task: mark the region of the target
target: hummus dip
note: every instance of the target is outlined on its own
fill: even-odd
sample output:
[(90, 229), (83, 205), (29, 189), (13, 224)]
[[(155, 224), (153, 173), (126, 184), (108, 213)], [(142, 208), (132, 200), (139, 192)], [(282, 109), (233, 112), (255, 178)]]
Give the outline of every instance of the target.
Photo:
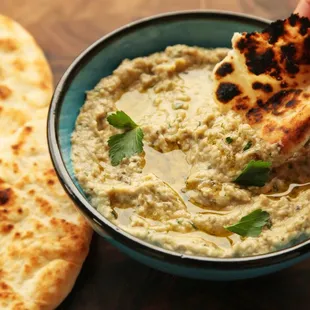
[[(75, 174), (84, 191), (88, 194), (92, 205), (108, 219), (125, 231), (141, 239), (166, 249), (193, 255), (220, 257), (248, 256), (265, 253), (287, 247), (308, 237), (310, 232), (310, 190), (307, 186), (295, 188), (291, 193), (268, 198), (268, 194), (285, 192), (291, 183), (304, 183), (310, 180), (310, 166), (305, 152), (272, 170), (268, 183), (263, 187), (242, 187), (232, 181), (251, 160), (271, 161), (274, 167), (279, 161), (279, 151), (276, 144), (269, 144), (257, 136), (256, 132), (233, 111), (222, 114), (212, 97), (212, 68), (227, 55), (227, 49), (209, 49), (176, 45), (149, 56), (124, 61), (110, 76), (103, 78), (93, 90), (88, 92), (86, 101), (81, 109), (72, 138), (72, 157)], [(121, 131), (111, 126), (107, 121), (107, 115), (118, 110), (124, 111), (140, 126), (144, 134), (144, 152), (123, 160), (117, 167), (110, 164), (108, 138)], [(223, 228), (236, 223), (241, 219), (258, 208), (269, 213), (272, 225), (264, 228), (259, 237), (242, 237)]]

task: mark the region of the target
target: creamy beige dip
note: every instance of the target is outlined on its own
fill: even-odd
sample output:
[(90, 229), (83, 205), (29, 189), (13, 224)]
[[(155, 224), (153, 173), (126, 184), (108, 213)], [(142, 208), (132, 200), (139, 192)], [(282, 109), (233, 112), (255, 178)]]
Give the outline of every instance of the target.
[[(227, 54), (227, 49), (207, 49), (177, 45), (168, 48), (163, 52), (130, 60), (125, 60), (110, 76), (103, 78), (93, 90), (88, 92), (86, 101), (80, 112), (72, 138), (72, 158), (76, 177), (95, 208), (111, 221), (134, 236), (167, 249), (189, 254), (222, 257), (246, 256), (270, 252), (288, 246), (309, 236), (310, 228), (310, 191), (306, 186), (293, 190), (291, 194), (276, 198), (265, 196), (271, 193), (286, 191), (290, 183), (304, 183), (310, 180), (310, 166), (305, 153), (273, 170), (269, 183), (262, 188), (254, 187), (242, 187), (232, 182), (250, 160), (267, 160), (277, 164), (278, 154), (277, 145), (271, 145), (258, 138), (254, 130), (233, 111), (223, 115), (212, 98), (212, 68)], [(120, 131), (107, 123), (108, 113), (123, 109), (144, 131), (144, 153), (124, 159), (119, 166), (114, 167), (110, 164), (108, 138)], [(260, 236), (243, 238), (226, 230), (224, 226), (236, 223), (242, 217), (260, 208), (270, 213), (272, 228), (264, 228)], [(226, 137), (232, 138), (233, 143), (227, 143)], [(250, 141), (251, 147), (247, 150), (243, 150)]]

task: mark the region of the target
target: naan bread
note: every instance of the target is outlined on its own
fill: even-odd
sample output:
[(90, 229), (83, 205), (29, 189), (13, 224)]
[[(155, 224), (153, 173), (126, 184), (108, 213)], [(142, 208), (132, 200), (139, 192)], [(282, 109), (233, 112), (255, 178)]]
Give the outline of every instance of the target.
[(80, 270), (87, 253), (91, 237), (91, 230), (76, 210), (59, 183), (51, 164), (46, 139), (46, 123), (47, 111), (52, 92), (52, 76), (48, 65), (40, 49), (30, 35), (19, 25), (7, 17), (0, 16), (0, 165), (0, 309), (28, 310), (41, 309), (55, 309), (70, 291)]
[(233, 48), (223, 60), (214, 68), (215, 92), (214, 90), (215, 100), (222, 106), (224, 111), (232, 109), (243, 116), (244, 120), (257, 130), (260, 137), (271, 143), (278, 143), (283, 155), (290, 155), (299, 150), (308, 141), (310, 133), (310, 21), (306, 18), (302, 18), (297, 15), (291, 15), (288, 19), (277, 21), (271, 24), (261, 33), (235, 33), (232, 39)]

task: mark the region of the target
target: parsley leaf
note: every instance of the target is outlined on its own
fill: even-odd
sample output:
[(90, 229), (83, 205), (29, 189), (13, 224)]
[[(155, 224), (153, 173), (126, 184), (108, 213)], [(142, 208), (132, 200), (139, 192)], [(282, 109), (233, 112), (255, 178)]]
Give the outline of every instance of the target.
[(117, 134), (110, 137), (108, 141), (108, 144), (110, 148), (109, 153), (112, 165), (115, 166), (119, 165), (122, 160), (126, 157), (130, 157), (133, 155), (141, 153), (143, 150), (143, 132), (141, 128), (137, 127), (121, 134)]
[(250, 140), (245, 146), (243, 149), (243, 151), (245, 151), (251, 148), (252, 144), (252, 143)]
[(139, 126), (124, 112), (122, 111), (117, 111), (117, 112), (112, 114), (107, 117), (107, 122), (108, 120), (109, 124), (116, 128), (128, 130), (131, 130)]
[(264, 186), (268, 179), (270, 170), (271, 168), (271, 162), (263, 161), (261, 160), (257, 161), (251, 160), (242, 171), (239, 176), (236, 177), (234, 181), (236, 183), (245, 186), (256, 186), (260, 187)]
[(244, 237), (255, 237), (259, 236), (264, 226), (271, 227), (270, 216), (268, 212), (264, 211), (262, 209), (258, 209), (243, 217), (234, 225), (228, 226), (223, 227), (228, 230)]
[(191, 221), (190, 220), (190, 225), (196, 230), (198, 230), (197, 226)]
[(226, 141), (227, 144), (231, 144), (233, 141), (234, 140), (230, 137), (226, 137), (225, 141)]
[(143, 131), (124, 111), (118, 111), (108, 116), (107, 121), (108, 119), (109, 124), (119, 129), (123, 129), (126, 131), (124, 133), (111, 136), (108, 141), (109, 148), (109, 155), (112, 165), (115, 166), (119, 165), (122, 160), (126, 157), (130, 157), (133, 155), (141, 153), (143, 150)]

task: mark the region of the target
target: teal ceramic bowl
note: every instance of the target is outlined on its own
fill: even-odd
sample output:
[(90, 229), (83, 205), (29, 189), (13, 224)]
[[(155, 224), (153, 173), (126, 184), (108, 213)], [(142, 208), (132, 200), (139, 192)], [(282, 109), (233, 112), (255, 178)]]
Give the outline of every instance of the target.
[(231, 46), (231, 38), (234, 32), (251, 32), (265, 28), (269, 21), (254, 17), (234, 13), (214, 11), (184, 11), (160, 15), (129, 24), (101, 38), (84, 51), (72, 64), (61, 79), (55, 91), (50, 108), (48, 120), (48, 139), (51, 157), (60, 180), (65, 189), (78, 208), (91, 224), (95, 231), (126, 254), (139, 261), (154, 268), (170, 273), (187, 277), (204, 279), (225, 280), (248, 278), (270, 273), (289, 266), (308, 256), (310, 246), (308, 241), (287, 249), (264, 255), (242, 258), (230, 258), (224, 259), (183, 255), (163, 249), (140, 240), (126, 233), (111, 223), (92, 207), (75, 178), (70, 157), (71, 149), (70, 139), (79, 111), (85, 100), (85, 92), (92, 89), (102, 77), (108, 76), (126, 58), (133, 58), (164, 50), (167, 46), (181, 43), (209, 48)]

